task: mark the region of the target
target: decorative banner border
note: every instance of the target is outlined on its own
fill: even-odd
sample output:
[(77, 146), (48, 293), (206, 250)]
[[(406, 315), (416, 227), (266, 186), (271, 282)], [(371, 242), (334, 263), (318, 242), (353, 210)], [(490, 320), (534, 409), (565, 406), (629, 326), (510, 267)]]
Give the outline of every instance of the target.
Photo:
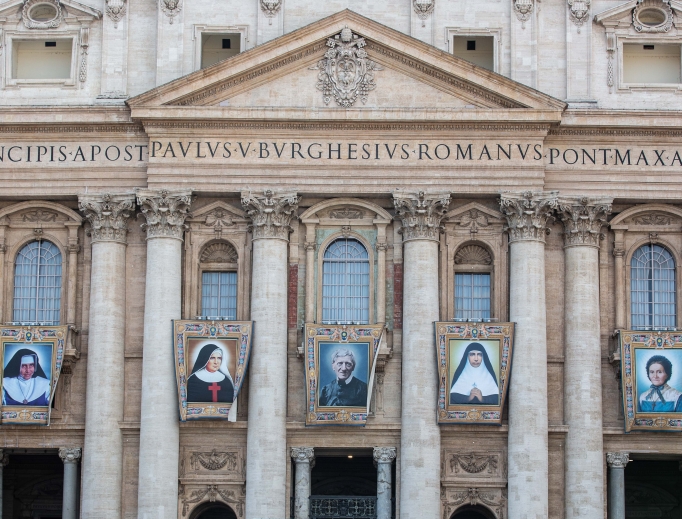
[[(243, 383), (250, 356), (254, 325), (254, 321), (242, 321), (173, 320), (173, 345), (174, 349), (180, 420), (183, 422), (187, 421), (213, 419), (227, 420), (231, 407), (236, 400)], [(191, 375), (189, 360), (190, 353), (188, 344), (193, 340), (231, 340), (236, 341), (235, 351), (230, 353), (235, 356), (234, 372), (229, 374), (232, 378), (234, 392), (232, 402), (188, 402), (188, 380)]]
[[(384, 325), (328, 325), (306, 324), (304, 329), (305, 343), (306, 382), (307, 402), (306, 425), (351, 425), (364, 426), (367, 420), (371, 400), (375, 369), (381, 343), (384, 338)], [(320, 374), (321, 346), (326, 350), (342, 349), (346, 346), (353, 345), (361, 346), (367, 344), (367, 358), (361, 360), (367, 363), (368, 373), (366, 405), (358, 406), (323, 406), (319, 405), (320, 392), (323, 388), (319, 381)], [(326, 355), (321, 361), (328, 362), (329, 360)]]
[[(49, 425), (51, 410), (51, 406), (56, 390), (64, 358), (65, 345), (69, 332), (69, 326), (10, 326), (0, 328), (0, 394), (2, 398), (0, 402), (0, 422), (4, 425), (10, 424), (29, 425)], [(5, 368), (10, 359), (6, 359), (6, 350), (14, 345), (21, 346), (21, 349), (28, 349), (34, 352), (39, 348), (51, 352), (49, 395), (48, 405), (35, 406), (13, 405), (5, 405)], [(45, 366), (40, 367), (45, 371)]]
[[(435, 322), (435, 327), (439, 376), (439, 384), (437, 418), (438, 424), (477, 424), (502, 425), (502, 413), (508, 389), (512, 363), (514, 328), (514, 323), (501, 323), (489, 324), (485, 323), (453, 322)], [(481, 404), (451, 404), (449, 396), (452, 383), (453, 373), (450, 364), (451, 340), (474, 342), (483, 341), (495, 341), (499, 343), (499, 358), (495, 359), (499, 366), (499, 372), (496, 377), (499, 391), (498, 404), (493, 405)]]
[[(666, 411), (643, 412), (639, 410), (639, 400), (642, 395), (651, 391), (652, 387), (646, 373), (646, 367), (637, 362), (639, 356), (650, 359), (651, 354), (660, 355), (670, 360), (673, 367), (672, 373), (675, 377), (682, 372), (682, 362), (675, 363), (675, 360), (682, 360), (682, 332), (619, 330), (619, 335), (621, 358), (622, 389), (625, 421), (625, 432), (636, 431), (653, 431), (682, 432), (682, 412)], [(678, 393), (677, 402), (682, 402), (682, 387), (674, 386), (672, 391), (668, 390), (670, 394)], [(647, 380), (646, 388), (638, 387), (638, 380), (645, 376)], [(637, 372), (644, 369), (644, 374)]]

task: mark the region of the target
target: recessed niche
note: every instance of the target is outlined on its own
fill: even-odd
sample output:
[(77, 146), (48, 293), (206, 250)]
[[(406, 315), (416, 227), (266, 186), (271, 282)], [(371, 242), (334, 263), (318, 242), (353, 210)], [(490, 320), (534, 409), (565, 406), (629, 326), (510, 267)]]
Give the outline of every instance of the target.
[(206, 68), (212, 65), (240, 53), (241, 35), (237, 33), (202, 33), (202, 41), (201, 68)]
[(681, 45), (665, 44), (623, 44), (623, 81), (627, 84), (682, 84), (681, 69)]
[(483, 68), (494, 71), (494, 37), (490, 36), (453, 36), (453, 54), (458, 57), (468, 61)]
[(12, 40), (12, 78), (22, 80), (59, 79), (71, 79), (71, 64), (73, 48), (73, 39), (52, 39), (46, 40), (37, 39), (33, 40)]

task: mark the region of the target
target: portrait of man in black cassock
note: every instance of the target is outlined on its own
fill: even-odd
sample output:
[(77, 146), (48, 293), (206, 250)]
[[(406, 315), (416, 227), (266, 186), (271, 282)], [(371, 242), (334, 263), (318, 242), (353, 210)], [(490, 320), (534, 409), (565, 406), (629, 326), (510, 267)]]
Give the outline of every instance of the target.
[(225, 362), (223, 349), (216, 344), (207, 344), (201, 348), (191, 373), (187, 381), (187, 402), (211, 402), (232, 403), (234, 399), (234, 384)]
[(3, 377), (3, 390), (2, 401), (3, 405), (32, 406), (50, 406), (50, 385), (48, 377), (41, 366), (38, 354), (33, 350), (26, 348), (21, 348), (14, 352), (13, 356), (4, 368)]
[(331, 366), (336, 378), (321, 388), (318, 406), (353, 407), (366, 407), (368, 394), (367, 383), (353, 375), (356, 365), (356, 360), (353, 352), (349, 349), (345, 349), (341, 348), (334, 351), (331, 356)]

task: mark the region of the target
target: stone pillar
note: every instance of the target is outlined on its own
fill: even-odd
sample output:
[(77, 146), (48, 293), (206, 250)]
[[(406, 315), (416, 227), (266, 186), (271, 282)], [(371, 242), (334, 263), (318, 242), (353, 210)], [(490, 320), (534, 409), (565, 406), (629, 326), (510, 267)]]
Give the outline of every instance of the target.
[(8, 463), (8, 455), (4, 453), (3, 449), (0, 449), (0, 519), (2, 519), (3, 515), (3, 472), (4, 468)]
[(376, 308), (376, 323), (386, 323), (386, 253), (388, 246), (386, 239), (386, 225), (377, 225), (377, 240), (376, 247), (377, 255)]
[(404, 282), (402, 364), (402, 386), (400, 486), (400, 516), (408, 518), (437, 519), (440, 515), (440, 431), (436, 421), (438, 379), (433, 322), (439, 320), (439, 237), (441, 230), (441, 221), (450, 202), (449, 194), (429, 195), (422, 192), (414, 196), (399, 194), (393, 195), (397, 218), (401, 220), (404, 249)]
[(186, 219), (192, 200), (190, 191), (163, 191), (139, 190), (136, 199), (147, 222), (141, 226), (147, 233), (147, 252), (142, 377), (138, 499), (138, 519), (165, 519), (177, 517), (179, 445), (179, 428), (177, 391), (172, 344), (172, 331), (171, 320), (181, 318), (181, 276), (182, 242)]
[(501, 210), (507, 218), (510, 247), (510, 320), (516, 323), (514, 364), (512, 368), (514, 381), (510, 384), (509, 407), (508, 462), (508, 519), (544, 519), (548, 517), (548, 430), (546, 321), (544, 247), (548, 220), (552, 219), (551, 212), (557, 205), (556, 193), (535, 193), (527, 192), (522, 194), (503, 193), (500, 200)]
[[(311, 323), (316, 321), (315, 310), (315, 254), (317, 246), (316, 242), (314, 240), (314, 228), (313, 231), (313, 239), (305, 241), (306, 259), (306, 280), (305, 293), (306, 297), (305, 306), (305, 322)], [(310, 229), (311, 225), (307, 225), (308, 229)], [(311, 234), (308, 230), (307, 234)]]
[(79, 516), (77, 515), (78, 507), (78, 461), (81, 456), (81, 448), (59, 448), (59, 455), (63, 462), (64, 466), (63, 500), (62, 511), (62, 519), (75, 519)]
[(511, 51), (511, 79), (536, 89), (538, 72), (537, 42), (538, 38), (537, 0), (512, 0), (511, 8), (514, 15), (511, 20), (510, 27)]
[(392, 493), (392, 463), (396, 456), (396, 447), (375, 447), (373, 451), (374, 458), (377, 468), (377, 519), (391, 519), (392, 515), (391, 497)]
[(564, 373), (564, 416), (568, 430), (565, 448), (565, 493), (566, 519), (603, 519), (603, 477), (602, 394), (599, 293), (599, 246), (602, 228), (611, 209), (611, 199), (580, 197), (560, 197), (559, 202), (559, 214), (564, 224), (565, 278), (564, 303), (565, 354)]
[(311, 471), (314, 466), (314, 449), (311, 447), (291, 447), (291, 456), (294, 460), (295, 464), (294, 512), (294, 519), (308, 519), (310, 511), (311, 479)]
[(101, 84), (101, 92), (97, 99), (101, 101), (122, 103), (127, 98), (128, 46), (128, 6), (126, 0), (105, 0), (105, 15), (102, 22), (102, 69), (100, 78)]
[(616, 302), (615, 327), (617, 330), (626, 328), (627, 324), (626, 293), (626, 277), (624, 257), (625, 256), (624, 241), (624, 232), (622, 229), (614, 230), (615, 236), (613, 253), (615, 260), (614, 270)]
[(596, 100), (591, 100), (591, 85), (592, 77), (591, 73), (592, 53), (591, 39), (592, 33), (591, 27), (590, 4), (589, 0), (567, 0), (566, 21), (566, 77), (567, 101), (572, 105), (591, 107), (596, 107)]
[(624, 471), (629, 459), (629, 453), (623, 452), (610, 452), (606, 454), (606, 458), (609, 469), (608, 502), (608, 519), (625, 519), (625, 490)]
[(159, 4), (157, 27), (157, 36), (156, 85), (159, 86), (183, 76), (184, 41), (184, 4), (186, 0), (158, 0)]
[(92, 238), (92, 255), (90, 309), (88, 336), (85, 433), (83, 464), (83, 486), (82, 515), (84, 519), (97, 518), (119, 519), (121, 514), (122, 462), (123, 451), (122, 438), (119, 423), (123, 421), (125, 384), (124, 366), (126, 295), (126, 244), (128, 219), (135, 209), (135, 195), (105, 195), (80, 196), (79, 205), (90, 224), (89, 234)]
[(255, 322), (253, 343), (249, 371), (249, 392), (248, 413), (250, 425), (247, 431), (247, 474), (245, 519), (279, 519), (285, 516), (286, 502), (286, 470), (287, 462), (286, 439), (287, 383), (287, 315), (288, 263), (287, 251), (291, 220), (296, 217), (299, 199), (295, 194), (276, 194), (267, 189), (263, 195), (242, 194), (242, 204), (252, 222), (253, 240), (251, 319)]

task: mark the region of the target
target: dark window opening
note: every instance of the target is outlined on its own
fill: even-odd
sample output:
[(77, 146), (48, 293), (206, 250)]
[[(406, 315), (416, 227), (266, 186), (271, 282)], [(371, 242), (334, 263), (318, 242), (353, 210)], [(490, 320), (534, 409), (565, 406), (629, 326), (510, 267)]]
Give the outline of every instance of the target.
[(57, 42), (55, 41), (46, 41), (45, 43), (45, 47), (55, 47), (57, 46)]
[(643, 45), (643, 48), (646, 50), (654, 50), (655, 48), (655, 46), (653, 45)]
[(493, 71), (495, 67), (494, 36), (453, 36), (453, 55), (468, 61), (480, 67)]
[(495, 519), (495, 517), (489, 510), (484, 507), (479, 505), (475, 506), (468, 505), (457, 509), (450, 519)]
[(55, 454), (10, 454), (8, 464), (4, 467), (2, 480), (3, 500), (3, 518), (10, 519), (36, 518), (47, 519), (56, 519), (62, 517), (62, 509), (64, 469), (62, 460)]
[(240, 53), (241, 35), (237, 33), (202, 33), (201, 38), (201, 68), (206, 68)]
[(474, 40), (467, 40), (466, 49), (468, 51), (475, 51), (476, 49), (476, 41)]
[(228, 505), (212, 502), (214, 503), (209, 502), (201, 505), (194, 510), (189, 519), (237, 519), (235, 512)]
[(682, 493), (682, 473), (679, 468), (680, 459), (670, 460), (640, 460), (634, 459), (627, 464), (625, 470), (625, 519), (656, 517), (682, 517), (682, 504), (680, 500)]
[(229, 39), (222, 39), (222, 48), (225, 49), (231, 49), (231, 40)]

